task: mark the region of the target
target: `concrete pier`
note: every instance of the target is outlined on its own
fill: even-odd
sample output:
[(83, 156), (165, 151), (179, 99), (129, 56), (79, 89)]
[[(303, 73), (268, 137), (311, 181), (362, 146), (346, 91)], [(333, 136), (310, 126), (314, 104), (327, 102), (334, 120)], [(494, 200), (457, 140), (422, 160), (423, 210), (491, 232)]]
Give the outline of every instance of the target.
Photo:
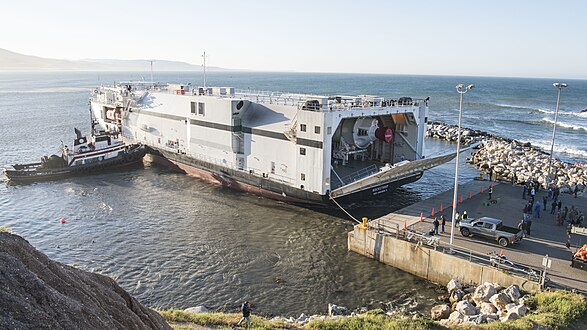
[[(502, 251), (518, 267), (534, 271), (538, 275), (544, 268), (541, 264), (546, 253), (552, 261), (552, 268), (547, 269), (548, 286), (574, 289), (587, 294), (587, 271), (570, 267), (570, 259), (576, 248), (587, 242), (587, 236), (571, 235), (571, 249), (566, 248), (567, 235), (566, 226), (557, 226), (555, 215), (550, 215), (550, 205), (547, 206), (548, 211), (542, 211), (541, 217), (532, 219), (531, 236), (525, 238), (518, 244), (503, 248), (493, 241), (477, 237), (463, 237), (459, 231), (455, 232), (453, 246), (449, 246), (453, 191), (450, 189), (433, 197), (369, 222), (367, 226), (357, 225), (348, 235), (348, 249), (440, 284), (445, 284), (452, 278), (457, 278), (465, 283), (480, 284), (486, 281), (498, 283), (505, 286), (512, 284), (517, 284), (526, 291), (533, 292), (541, 288), (536, 278), (522, 273), (507, 271), (490, 266), (488, 253)], [(523, 215), (523, 207), (527, 201), (522, 198), (522, 187), (509, 184), (474, 180), (459, 187), (459, 197), (456, 203), (457, 209), (461, 214), (466, 210), (470, 218), (485, 216), (501, 219), (508, 226), (517, 226)], [(587, 198), (582, 196), (575, 198), (571, 195), (563, 194), (560, 198), (563, 206), (573, 206), (587, 214)], [(444, 214), (447, 221), (444, 233), (431, 237), (420, 236), (433, 229), (432, 207), (437, 218)], [(493, 184), (493, 203), (489, 203), (487, 189)], [(536, 195), (536, 200), (542, 204), (542, 197), (548, 192), (540, 190)]]

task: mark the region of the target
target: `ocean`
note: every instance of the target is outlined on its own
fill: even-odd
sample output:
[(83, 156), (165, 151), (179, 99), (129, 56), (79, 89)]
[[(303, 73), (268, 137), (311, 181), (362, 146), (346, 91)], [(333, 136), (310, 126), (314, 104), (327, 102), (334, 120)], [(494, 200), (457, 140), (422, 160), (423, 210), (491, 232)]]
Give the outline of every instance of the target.
[[(325, 313), (329, 302), (356, 309), (377, 302), (392, 302), (401, 308), (426, 313), (439, 293), (421, 279), (347, 251), (346, 234), (354, 224), (343, 212), (333, 209), (307, 209), (237, 192), (157, 167), (146, 166), (142, 168), (57, 181), (15, 186), (3, 179), (0, 185), (0, 226), (8, 226), (53, 259), (110, 276), (147, 306), (162, 308), (183, 308), (200, 305), (215, 309), (234, 309), (246, 298), (254, 303), (256, 312), (294, 316), (304, 313)], [(557, 94), (549, 79), (296, 73), (212, 72), (207, 75), (208, 85), (231, 86), (236, 88), (321, 94), (371, 94), (394, 98), (402, 97), (431, 98), (429, 120), (457, 124), (459, 100), (454, 85), (474, 83), (477, 87), (464, 95), (463, 126), (531, 143), (546, 150), (550, 149)], [(85, 73), (0, 73), (0, 165), (38, 161), (41, 156), (57, 153), (61, 142), (70, 143), (74, 137), (73, 127), (89, 132), (88, 95), (95, 86), (126, 80), (149, 79), (150, 73)], [(587, 80), (564, 80), (570, 86), (562, 91), (554, 156), (570, 162), (585, 162), (587, 158), (587, 113), (580, 113), (587, 105)], [(454, 181), (454, 161), (426, 172), (418, 182), (402, 187), (386, 200), (354, 203), (345, 207), (356, 217), (377, 217), (451, 188)], [(153, 73), (156, 81), (202, 84), (204, 79), (200, 73)], [(455, 144), (427, 139), (425, 155), (438, 154), (455, 148)], [(479, 171), (462, 161), (459, 174), (461, 181), (471, 180)]]

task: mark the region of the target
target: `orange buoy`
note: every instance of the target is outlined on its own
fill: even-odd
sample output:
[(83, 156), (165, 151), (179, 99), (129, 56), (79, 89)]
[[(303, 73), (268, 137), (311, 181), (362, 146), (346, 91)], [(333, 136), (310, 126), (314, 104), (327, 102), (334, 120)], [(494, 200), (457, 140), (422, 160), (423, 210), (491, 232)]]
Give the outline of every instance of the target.
[(461, 204), (463, 203), (463, 199), (461, 195), (459, 200)]
[(407, 223), (405, 219), (404, 221), (404, 230), (408, 229), (407, 228)]
[(61, 224), (64, 224), (65, 223), (65, 219), (63, 218), (61, 218), (60, 221)]
[(440, 213), (444, 212), (443, 211), (443, 207), (441, 202), (439, 212)]
[(435, 216), (435, 213), (434, 206), (431, 211), (431, 216)]

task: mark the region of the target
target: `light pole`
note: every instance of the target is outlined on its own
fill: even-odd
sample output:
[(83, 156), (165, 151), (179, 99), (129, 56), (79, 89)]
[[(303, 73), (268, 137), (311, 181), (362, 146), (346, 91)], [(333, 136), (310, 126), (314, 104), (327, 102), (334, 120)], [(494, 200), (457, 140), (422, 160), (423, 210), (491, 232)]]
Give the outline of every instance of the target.
[(450, 246), (452, 247), (453, 243), (455, 227), (455, 220), (457, 204), (458, 186), (458, 180), (459, 158), (460, 146), (461, 128), (462, 114), (463, 94), (470, 90), (474, 88), (473, 83), (465, 87), (463, 84), (458, 84), (456, 87), (457, 92), (460, 94), (459, 115), (458, 125), (457, 142), (457, 146), (455, 166), (455, 177), (454, 190), (452, 210), (451, 225)]
[(553, 153), (556, 131), (558, 116), (558, 112), (560, 101), (561, 92), (562, 88), (566, 88), (568, 85), (565, 83), (560, 83), (556, 82), (558, 83), (553, 83), (553, 86), (558, 89), (557, 94), (557, 101), (555, 111), (555, 117), (553, 131), (551, 147), (549, 161), (548, 174), (547, 181), (545, 182), (546, 188), (545, 186), (546, 190), (548, 187), (554, 179), (555, 178), (551, 178), (551, 172)]

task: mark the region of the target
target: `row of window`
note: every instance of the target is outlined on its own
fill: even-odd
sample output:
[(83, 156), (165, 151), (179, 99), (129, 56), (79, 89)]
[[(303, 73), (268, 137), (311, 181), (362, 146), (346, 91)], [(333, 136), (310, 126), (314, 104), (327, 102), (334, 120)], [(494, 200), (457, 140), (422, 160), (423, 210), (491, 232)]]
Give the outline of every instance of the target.
[[(307, 131), (307, 125), (305, 124), (300, 124), (300, 131), (305, 132)], [(315, 126), (315, 134), (320, 134), (321, 130), (321, 127), (319, 126)], [(331, 132), (327, 133), (330, 134), (330, 133)], [(330, 127), (329, 128), (330, 130)]]
[(205, 115), (205, 103), (201, 102), (191, 102), (191, 113), (194, 114), (203, 115), (201, 116)]

